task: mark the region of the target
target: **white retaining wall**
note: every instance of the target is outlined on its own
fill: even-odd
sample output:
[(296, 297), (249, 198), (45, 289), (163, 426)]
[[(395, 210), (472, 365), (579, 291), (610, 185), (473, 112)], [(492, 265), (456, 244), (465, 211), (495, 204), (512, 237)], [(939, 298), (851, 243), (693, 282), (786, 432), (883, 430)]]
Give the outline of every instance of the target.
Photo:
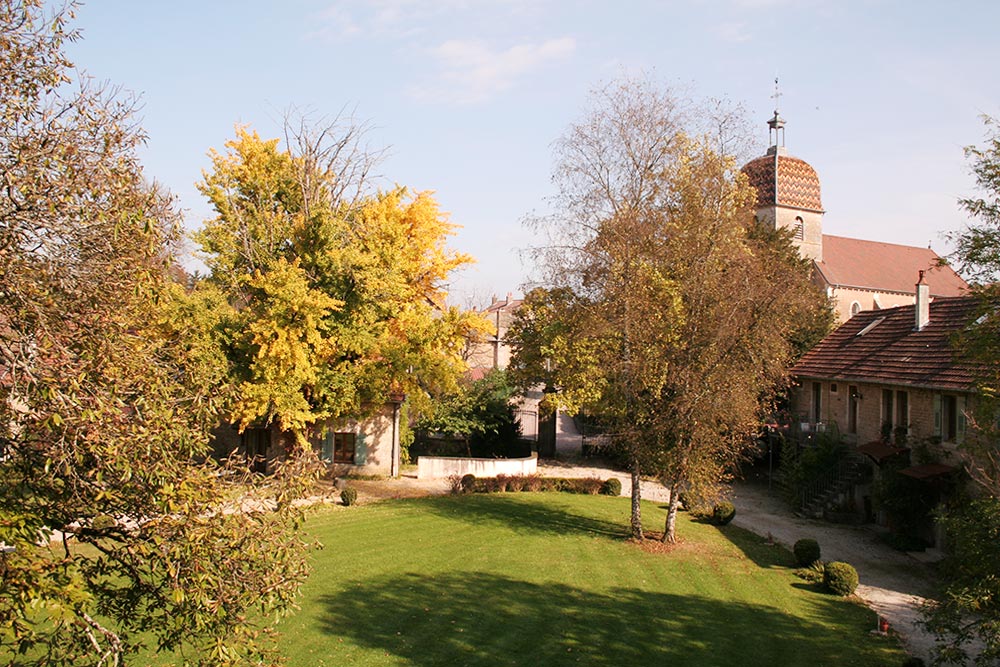
[(418, 457), (418, 479), (432, 479), (445, 478), (451, 475), (460, 475), (471, 474), (477, 477), (494, 477), (501, 474), (506, 475), (529, 475), (537, 472), (537, 453), (527, 458), (501, 459), (457, 457), (438, 457), (422, 456)]

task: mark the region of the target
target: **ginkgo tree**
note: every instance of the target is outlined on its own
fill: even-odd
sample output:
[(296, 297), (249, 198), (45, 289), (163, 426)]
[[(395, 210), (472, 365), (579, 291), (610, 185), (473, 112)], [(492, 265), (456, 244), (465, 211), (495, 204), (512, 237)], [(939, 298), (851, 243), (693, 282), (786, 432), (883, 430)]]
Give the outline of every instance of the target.
[(445, 241), (455, 230), (429, 192), (411, 194), (406, 188), (374, 189), (361, 182), (346, 188), (344, 179), (365, 179), (368, 153), (347, 148), (360, 139), (356, 124), (286, 133), (286, 147), (239, 126), (223, 152), (211, 152), (212, 166), (199, 187), (217, 212), (196, 236), (214, 282), (225, 291), (234, 310), (227, 336), (235, 393), (231, 419), (242, 427), (267, 426), (294, 447), (306, 446), (312, 426), (330, 419), (364, 416), (395, 394), (407, 393), (416, 405), (436, 391), (452, 387), (464, 367), (462, 354), (465, 338), (486, 325), (479, 316), (445, 306), (443, 289), (451, 273), (472, 261), (470, 257), (449, 248)]

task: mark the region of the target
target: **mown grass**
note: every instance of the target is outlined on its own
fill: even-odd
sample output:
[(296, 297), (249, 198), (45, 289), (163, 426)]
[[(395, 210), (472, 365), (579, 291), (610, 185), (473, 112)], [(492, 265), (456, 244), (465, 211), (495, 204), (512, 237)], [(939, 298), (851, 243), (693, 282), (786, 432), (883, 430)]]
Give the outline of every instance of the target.
[[(792, 555), (735, 526), (717, 527), (680, 518), (679, 531), (684, 543), (668, 552), (650, 552), (625, 539), (628, 498), (521, 493), (399, 500), (358, 507), (325, 509), (313, 517), (308, 528), (326, 547), (314, 555), (314, 572), (304, 588), (300, 611), (281, 624), (281, 649), (291, 665), (437, 666), (574, 665), (899, 665), (904, 656), (892, 640), (870, 635), (875, 616), (863, 606), (822, 593), (794, 576)], [(662, 509), (647, 503), (643, 509), (651, 527), (662, 521)]]

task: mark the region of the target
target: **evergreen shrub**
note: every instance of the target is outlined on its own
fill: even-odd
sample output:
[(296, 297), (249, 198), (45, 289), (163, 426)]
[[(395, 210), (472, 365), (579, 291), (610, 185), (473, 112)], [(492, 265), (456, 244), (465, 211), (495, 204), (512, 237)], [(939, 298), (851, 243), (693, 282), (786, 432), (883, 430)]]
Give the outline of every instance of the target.
[(342, 490), (340, 496), (343, 505), (350, 506), (357, 503), (358, 491), (354, 488), (349, 487)]
[(824, 584), (832, 593), (842, 596), (847, 596), (852, 594), (858, 586), (859, 580), (857, 572), (855, 568), (846, 562), (835, 561), (826, 564), (824, 571)]
[(730, 501), (722, 501), (714, 506), (712, 515), (714, 523), (718, 525), (725, 525), (731, 522), (735, 516), (736, 512), (735, 506)]
[(807, 567), (821, 559), (821, 550), (817, 540), (810, 538), (804, 538), (794, 542), (793, 551), (798, 565), (802, 567)]
[(611, 496), (617, 496), (621, 495), (622, 486), (620, 480), (612, 477), (607, 479), (601, 484), (600, 491), (601, 494)]

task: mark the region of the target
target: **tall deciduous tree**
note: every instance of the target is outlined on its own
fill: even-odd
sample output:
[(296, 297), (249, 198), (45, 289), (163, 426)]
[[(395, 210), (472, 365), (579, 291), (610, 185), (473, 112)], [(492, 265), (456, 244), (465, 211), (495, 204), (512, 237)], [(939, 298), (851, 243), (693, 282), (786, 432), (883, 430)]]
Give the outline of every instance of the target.
[(959, 200), (960, 205), (972, 218), (965, 229), (951, 236), (956, 246), (955, 256), (960, 270), (970, 281), (972, 294), (980, 300), (979, 308), (972, 322), (956, 339), (956, 350), (978, 368), (978, 393), (969, 418), (974, 432), (963, 445), (966, 467), (984, 497), (962, 506), (949, 509), (942, 520), (954, 549), (944, 568), (946, 583), (939, 603), (928, 608), (930, 625), (941, 641), (936, 662), (943, 664), (965, 664), (969, 640), (977, 640), (983, 646), (974, 659), (977, 665), (993, 665), (1000, 656), (1000, 570), (997, 565), (997, 546), (1000, 535), (1000, 361), (1000, 197), (1000, 129), (996, 119), (986, 117), (988, 135), (984, 146), (966, 148), (980, 195)]
[(464, 367), (462, 354), (467, 333), (484, 325), (479, 317), (444, 306), (443, 286), (451, 273), (472, 259), (447, 247), (446, 239), (454, 230), (429, 193), (410, 194), (406, 189), (372, 190), (366, 180), (373, 158), (358, 147), (361, 138), (354, 124), (318, 130), (303, 128), (287, 133), (293, 145), (282, 150), (277, 140), (265, 140), (241, 127), (222, 153), (212, 152), (213, 167), (200, 186), (218, 214), (197, 234), (213, 279), (226, 292), (236, 311), (230, 330), (236, 396), (232, 415), (241, 426), (268, 425), (294, 436), (300, 447), (307, 442), (310, 427), (327, 419), (359, 416), (383, 403), (393, 393), (407, 393), (418, 408), (429, 391), (451, 387)]
[(293, 531), (302, 516), (290, 503), (304, 479), (289, 469), (272, 479), (241, 485), (204, 458), (225, 368), (208, 326), (198, 315), (208, 295), (192, 296), (169, 281), (178, 231), (171, 199), (144, 179), (135, 151), (143, 139), (128, 102), (79, 78), (63, 53), (73, 7), (49, 10), (36, 0), (0, 0), (0, 387), (0, 593), (0, 652), (4, 663), (58, 665), (118, 665), (142, 646), (179, 652), (197, 664), (228, 664), (261, 659), (267, 649), (259, 634), (271, 615), (287, 609), (306, 573), (303, 544)]
[(645, 81), (623, 80), (598, 91), (591, 112), (557, 143), (555, 215), (534, 222), (550, 230), (551, 243), (540, 251), (549, 290), (533, 295), (515, 331), (518, 358), (537, 365), (544, 358), (558, 390), (555, 400), (571, 409), (586, 405), (606, 419), (609, 432), (628, 455), (633, 479), (632, 533), (642, 536), (638, 481), (643, 470), (655, 473), (672, 492), (663, 539), (673, 541), (679, 490), (711, 492), (746, 452), (753, 431), (783, 378), (792, 350), (790, 339), (797, 318), (825, 306), (822, 297), (810, 286), (808, 268), (791, 250), (787, 237), (759, 233), (752, 227), (754, 194), (732, 159), (715, 153), (718, 137), (697, 138), (696, 132), (711, 125), (711, 116)]

